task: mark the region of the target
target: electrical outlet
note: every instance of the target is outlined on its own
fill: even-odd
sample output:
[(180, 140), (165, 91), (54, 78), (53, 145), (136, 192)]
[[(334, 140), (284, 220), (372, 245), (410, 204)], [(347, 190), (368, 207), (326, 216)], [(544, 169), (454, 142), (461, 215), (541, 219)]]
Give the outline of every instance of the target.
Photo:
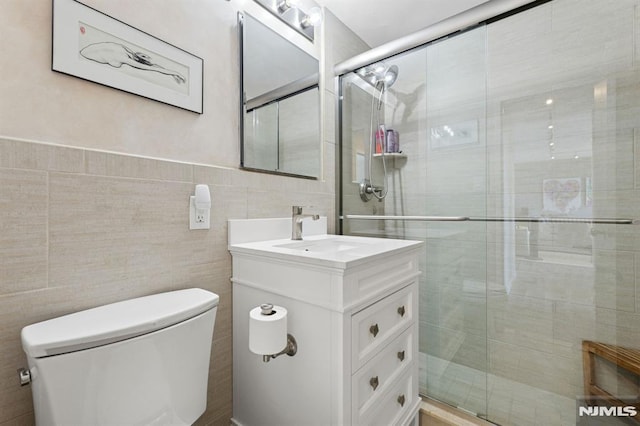
[(202, 229), (210, 229), (210, 209), (196, 209), (195, 204), (195, 197), (191, 195), (190, 200), (190, 210), (189, 214), (190, 228), (191, 230)]

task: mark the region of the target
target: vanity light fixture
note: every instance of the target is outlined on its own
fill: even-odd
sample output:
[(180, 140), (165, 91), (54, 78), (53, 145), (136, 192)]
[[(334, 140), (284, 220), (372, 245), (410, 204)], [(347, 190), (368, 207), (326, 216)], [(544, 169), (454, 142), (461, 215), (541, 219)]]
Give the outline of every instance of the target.
[(280, 14), (281, 14), (288, 10), (292, 8), (296, 8), (298, 4), (298, 0), (283, 0), (278, 3), (277, 9)]
[(312, 42), (314, 41), (314, 27), (318, 25), (322, 20), (322, 12), (320, 7), (314, 6), (306, 13), (298, 7), (301, 0), (253, 0), (262, 6), (279, 19), (304, 36)]
[(317, 25), (322, 22), (322, 10), (318, 7), (314, 7), (310, 9), (308, 14), (302, 19), (301, 24), (302, 28), (313, 27)]

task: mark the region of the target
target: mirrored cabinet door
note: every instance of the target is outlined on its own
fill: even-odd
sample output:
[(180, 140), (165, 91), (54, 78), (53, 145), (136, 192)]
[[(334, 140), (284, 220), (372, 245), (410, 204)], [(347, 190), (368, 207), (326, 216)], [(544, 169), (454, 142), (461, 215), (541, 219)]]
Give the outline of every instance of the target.
[(241, 98), (242, 102), (241, 167), (252, 170), (311, 178), (318, 178), (320, 174), (321, 158), (320, 122), (319, 61), (248, 14), (239, 14), (238, 19), (240, 43), (242, 47), (241, 60), (242, 81)]

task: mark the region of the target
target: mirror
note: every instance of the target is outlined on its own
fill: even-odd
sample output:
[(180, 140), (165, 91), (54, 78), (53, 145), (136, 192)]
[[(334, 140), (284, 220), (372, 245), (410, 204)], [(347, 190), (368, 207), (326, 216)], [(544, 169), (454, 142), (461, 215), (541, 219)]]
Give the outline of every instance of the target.
[(239, 14), (238, 19), (241, 54), (241, 167), (252, 170), (310, 178), (319, 178), (321, 164), (319, 71), (319, 61), (248, 14)]

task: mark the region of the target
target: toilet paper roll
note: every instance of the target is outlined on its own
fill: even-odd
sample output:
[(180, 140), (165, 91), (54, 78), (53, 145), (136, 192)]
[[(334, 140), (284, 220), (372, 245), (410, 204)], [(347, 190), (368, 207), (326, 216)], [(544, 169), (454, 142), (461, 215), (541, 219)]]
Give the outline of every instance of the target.
[(286, 347), (287, 343), (287, 311), (284, 307), (278, 306), (273, 306), (273, 313), (265, 315), (260, 305), (250, 311), (249, 334), (249, 349), (256, 354), (265, 355), (270, 355), (278, 353)]

